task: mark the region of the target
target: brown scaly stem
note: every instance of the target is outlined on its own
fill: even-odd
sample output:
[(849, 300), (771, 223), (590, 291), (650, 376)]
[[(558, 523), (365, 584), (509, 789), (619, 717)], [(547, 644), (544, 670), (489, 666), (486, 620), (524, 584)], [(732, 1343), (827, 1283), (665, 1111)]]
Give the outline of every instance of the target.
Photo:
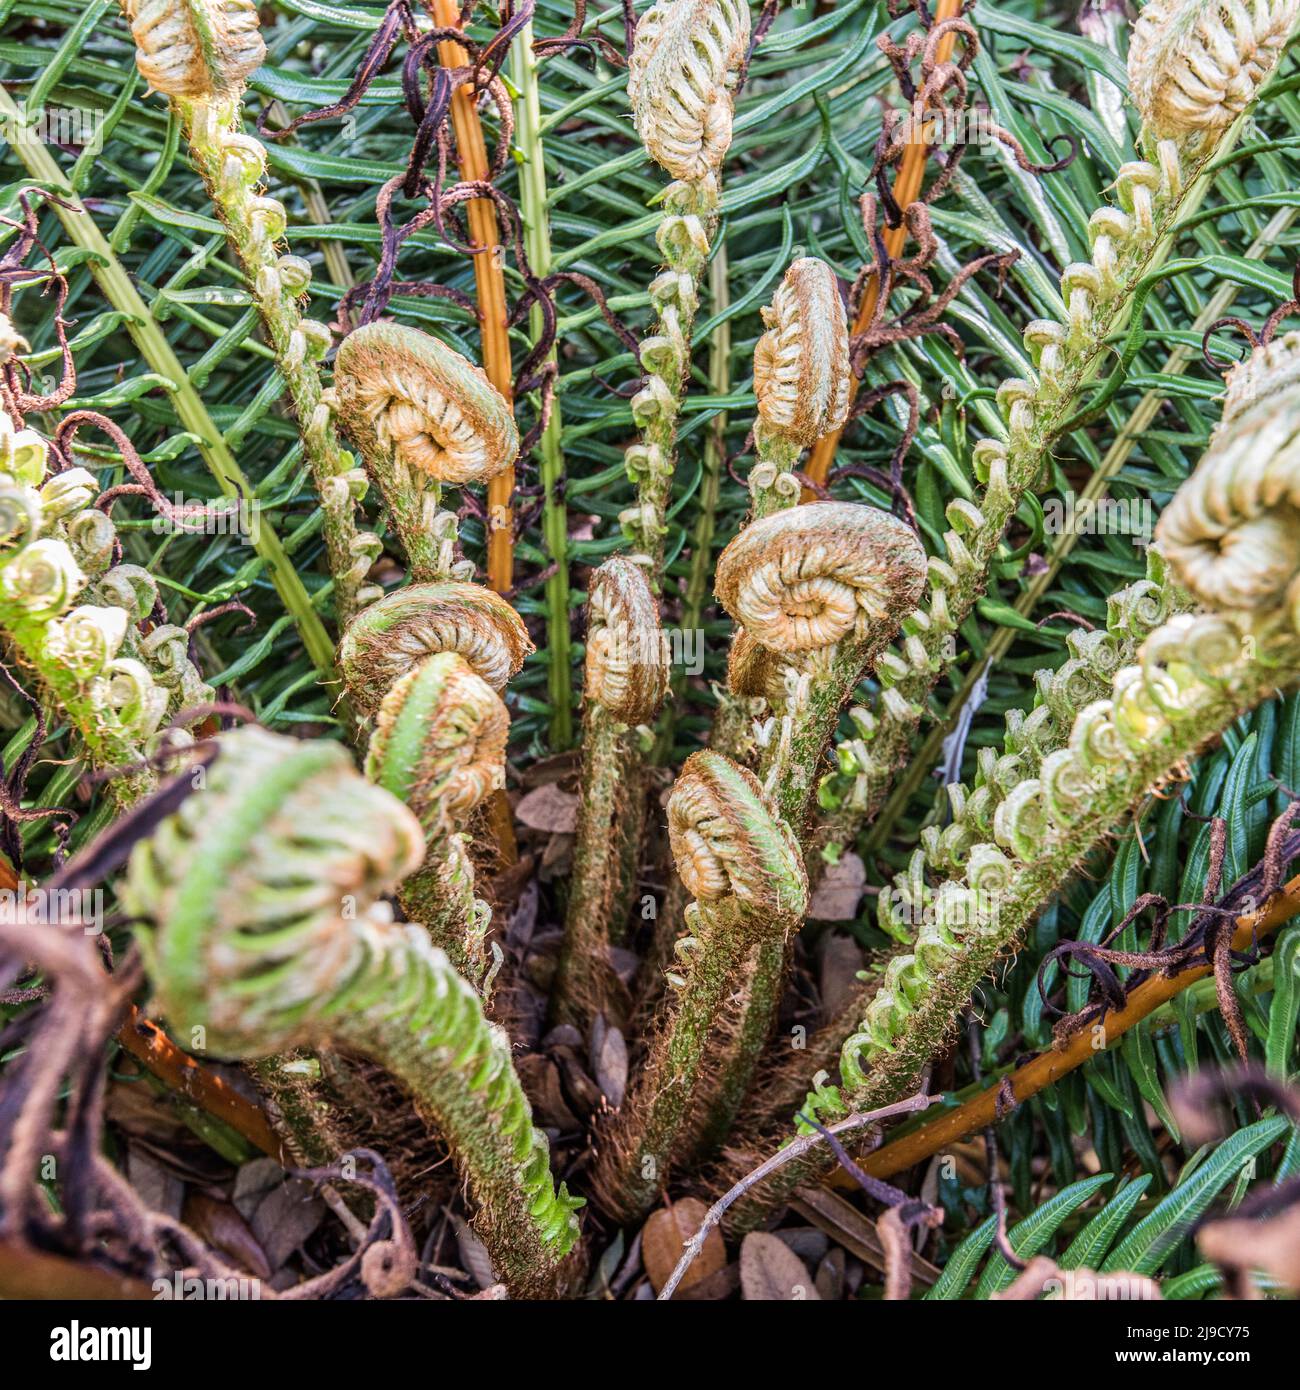
[(592, 1180), (600, 1205), (625, 1222), (643, 1215), (667, 1182), (698, 1088), (709, 1083), (713, 1058), (709, 1044), (717, 1015), (741, 981), (745, 963), (758, 941), (771, 937), (781, 941), (797, 926), (806, 908), (806, 881), (797, 847), (787, 825), (776, 817), (753, 775), (714, 752), (693, 754), (675, 785), (668, 807), (670, 837), (679, 874), (696, 899), (687, 919), (694, 935), (677, 945), (683, 972), (674, 977), (675, 993), (660, 1016), (647, 1057), (619, 1114), (603, 1136)]
[(555, 1018), (583, 1022), (607, 1007), (616, 994), (608, 947), (624, 933), (645, 817), (642, 776), (643, 752), (668, 687), (668, 661), (659, 621), (657, 600), (644, 571), (629, 559), (614, 556), (593, 573), (589, 586), (585, 671), (584, 732), (577, 833), (565, 928), (552, 1006)]

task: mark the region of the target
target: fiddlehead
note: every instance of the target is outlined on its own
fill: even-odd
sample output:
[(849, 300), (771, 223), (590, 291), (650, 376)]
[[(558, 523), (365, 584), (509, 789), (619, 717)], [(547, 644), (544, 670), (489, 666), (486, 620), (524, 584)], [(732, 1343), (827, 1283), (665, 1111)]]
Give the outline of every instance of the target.
[(1264, 622), (1279, 619), (1297, 625), (1300, 610), (1300, 444), (1300, 332), (1255, 347), (1250, 356), (1227, 374), (1224, 414), (1199, 465), (1161, 515), (1156, 534), (1160, 548), (1181, 581), (1201, 602)]
[(391, 686), (380, 705), (368, 748), (366, 771), (371, 780), (397, 796), (415, 813), (427, 834), (441, 833), (456, 825), (504, 783), (504, 766), (509, 716), (499, 696), (456, 652), (448, 651), (427, 658)]
[[(832, 832), (835, 843), (845, 844), (880, 807), (923, 714), (928, 695), (945, 666), (944, 650), (983, 592), (1002, 535), (1028, 489), (1039, 479), (1097, 367), (1111, 333), (1122, 324), (1138, 286), (1169, 254), (1169, 233), (1184, 207), (1201, 195), (1220, 136), (1231, 138), (1223, 124), (1205, 125), (1205, 141), (1181, 126), (1167, 135), (1149, 131), (1146, 160), (1123, 163), (1115, 178), (1116, 204), (1097, 209), (1089, 219), (1090, 260), (1067, 265), (1061, 277), (1062, 316), (1029, 322), (1023, 334), (1032, 374), (1003, 381), (996, 393), (1004, 430), (975, 444), (971, 464), (984, 490), (977, 500), (954, 499), (946, 510), (951, 529), (942, 537), (946, 555), (930, 558), (930, 589), (925, 601), (902, 623), (906, 641), (883, 655), (877, 670), (882, 688), (872, 727), (863, 741), (869, 765), (860, 809)], [(1164, 78), (1183, 71), (1190, 45), (1157, 46), (1134, 35), (1129, 67), (1131, 95), (1141, 102), (1144, 92), (1164, 89)], [(1246, 64), (1233, 77), (1232, 110), (1238, 114), (1251, 109), (1266, 71)], [(1196, 0), (1159, 8), (1191, 30), (1214, 8)], [(1215, 60), (1228, 63), (1225, 51)]]
[(751, 524), (727, 546), (718, 562), (716, 592), (724, 608), (770, 659), (762, 660), (746, 646), (732, 668), (748, 689), (775, 692), (778, 670), (786, 698), (772, 706), (782, 719), (778, 735), (770, 740), (760, 766), (766, 783), (773, 788), (783, 814), (795, 828), (801, 827), (839, 711), (919, 595), (925, 578), (925, 555), (912, 529), (888, 514), (860, 504), (824, 502), (778, 511)]
[(453, 555), (455, 516), (440, 509), (442, 486), (486, 481), (511, 466), (519, 449), (519, 436), (509, 404), (479, 368), (435, 338), (416, 329), (384, 321), (363, 325), (345, 338), (337, 353), (332, 403), (346, 432), (356, 443), (406, 549), (414, 578), (426, 580), (461, 574)]
[(1142, 9), (1134, 25), (1128, 52), (1129, 91), (1141, 117), (1144, 135), (1153, 142), (1169, 138), (1192, 150), (1213, 142), (1251, 104), (1260, 85), (1278, 61), (1300, 16), (1300, 6), (1293, 0), (1268, 0), (1250, 5), (1224, 3), (1220, 0), (1151, 0)]
[(125, 7), (136, 49), (137, 67), (151, 88), (174, 98), (210, 99), (239, 94), (248, 76), (265, 61), (265, 45), (261, 36), (256, 6), (252, 0), (126, 0)]
[(426, 829), (427, 851), (423, 865), (403, 885), (398, 895), (408, 915), (425, 924), (434, 940), (472, 980), (482, 982), (489, 965), (486, 937), (491, 911), (474, 895), (474, 873), (460, 828), (476, 806), (504, 785), (509, 716), (498, 694), (532, 648), (520, 618), (505, 600), (478, 585), (452, 582), (408, 586), (365, 608), (348, 627), (339, 645), (339, 668), (358, 712), (375, 720), (367, 760), (367, 774), (407, 803)]
[[(1000, 760), (986, 752), (975, 792), (954, 789), (952, 827), (929, 832), (892, 899), (882, 894), (881, 925), (911, 947), (891, 964), (898, 988), (878, 988), (840, 1056), (841, 1089), (820, 1085), (813, 1103), (824, 1116), (901, 1095), (944, 1040), (975, 984), (1091, 849), (1144, 794), (1243, 713), (1300, 678), (1300, 641), (1285, 608), (1290, 582), (1271, 571), (1254, 607), (1242, 606), (1242, 590), (1221, 582), (1224, 612), (1175, 614), (1143, 637), (1143, 629), (1162, 616), (1162, 601), (1149, 582), (1121, 593), (1112, 601), (1110, 631), (1074, 640), (1072, 659), (1040, 684), (1040, 703), (1031, 715), (1008, 717), (1007, 751)], [(1276, 459), (1273, 451), (1251, 454), (1252, 469), (1229, 470), (1224, 462), (1241, 462), (1240, 441), (1256, 410), (1264, 421), (1296, 399), (1300, 382), (1284, 367), (1277, 390), (1245, 403), (1235, 393), (1201, 463), (1165, 511), (1180, 518), (1204, 516), (1205, 498), (1231, 498), (1233, 481), (1240, 485), (1238, 521), (1259, 516), (1251, 475)], [(952, 873), (934, 889), (926, 873), (929, 859)], [(1130, 653), (1135, 638), (1143, 638), (1135, 660), (1114, 669)], [(807, 1169), (782, 1177), (781, 1186), (807, 1177)], [(1228, 513), (1221, 509), (1208, 522), (1221, 528)], [(1292, 547), (1292, 583), (1300, 563), (1300, 552)], [(1248, 362), (1236, 382), (1239, 389), (1250, 379)], [(1184, 565), (1183, 578), (1197, 574), (1194, 563)], [(1107, 693), (1092, 697), (1103, 680)]]
[(131, 910), (151, 925), (139, 931), (158, 1005), (178, 1032), (203, 1038), (216, 1054), (249, 1059), (296, 1046), (352, 1048), (395, 1073), (442, 1132), (478, 1208), (477, 1228), (501, 1277), (521, 1296), (554, 1293), (571, 1271), (565, 1263), (579, 1236), (574, 1201), (552, 1183), (546, 1139), (535, 1127), (503, 1033), (487, 1021), (475, 993), (419, 928), (394, 925), (381, 899), (420, 861), (423, 837), (415, 817), (390, 794), (355, 775), (345, 750), (333, 743), (302, 744), (249, 727), (223, 736), (204, 791), (192, 795), (133, 853), (123, 895)]
[[(146, 572), (129, 566), (106, 568), (117, 536), (111, 519), (92, 507), (100, 486), (87, 470), (73, 467), (46, 478), (49, 445), (34, 430), (14, 430), (7, 416), (0, 415), (0, 623), (24, 664), (30, 667), (72, 721), (97, 768), (121, 770), (112, 783), (114, 797), (124, 805), (150, 788), (154, 775), (142, 765), (166, 716), (213, 698), (184, 649), (160, 658), (159, 645), (140, 635), (136, 625), (152, 610), (158, 589)], [(119, 589), (131, 582), (139, 583), (149, 594), (147, 607), (122, 603)], [(179, 729), (168, 734), (173, 741), (184, 741), (189, 735)]]
[(621, 940), (639, 868), (646, 796), (642, 775), (643, 746), (667, 692), (669, 668), (657, 601), (644, 571), (628, 559), (615, 556), (594, 571), (588, 588), (588, 624), (585, 654), (585, 699), (577, 835), (565, 927), (552, 1006), (556, 1017), (581, 1021), (608, 1007), (618, 992), (608, 954), (610, 945)]
[(359, 614), (340, 639), (338, 666), (362, 713), (374, 713), (391, 685), (422, 659), (437, 652), (454, 651), (462, 655), (473, 670), (498, 692), (518, 670), (533, 647), (521, 618), (503, 598), (480, 586), (451, 580), (443, 583), (412, 585), (388, 595)]
[(754, 382), (758, 415), (755, 431), (757, 461), (749, 479), (757, 517), (798, 501), (800, 486), (791, 471), (801, 451), (844, 425), (849, 411), (851, 379), (847, 317), (835, 274), (827, 262), (806, 256), (791, 263), (770, 305), (761, 310), (766, 331), (758, 340), (754, 353)]
[(738, 0), (660, 0), (640, 19), (629, 59), (628, 92), (636, 128), (650, 156), (677, 180), (695, 184), (716, 176), (732, 140), (733, 92), (750, 39), (749, 7)]
[(339, 444), (328, 411), (322, 407), (320, 364), (333, 344), (327, 325), (304, 317), (301, 307), (313, 274), (307, 260), (281, 252), (288, 218), (284, 205), (264, 192), (267, 152), (261, 142), (244, 131), (238, 116), (246, 78), (266, 57), (252, 0), (123, 0), (135, 43), (139, 69), (151, 86), (168, 96), (187, 133), (192, 157), (225, 230), (263, 323), (290, 400), (324, 516), (323, 530), (341, 624), (381, 591), (365, 579), (381, 548), (377, 536), (357, 530), (355, 505), (365, 492), (365, 476)]
[(648, 568), (652, 584), (658, 587), (675, 459), (677, 423), (691, 349), (691, 332), (699, 300), (698, 288), (708, 257), (719, 204), (719, 173), (731, 139), (733, 93), (749, 43), (749, 10), (743, 0), (660, 0), (641, 17), (629, 61), (628, 90), (636, 126), (649, 154), (677, 180), (667, 189), (657, 242), (667, 268), (648, 287), (657, 318), (653, 333), (641, 343), (640, 359), (647, 378), (632, 400), (633, 418), (642, 438), (625, 453), (628, 474), (637, 488), (637, 504), (619, 518), (638, 561)]
[(688, 759), (668, 800), (668, 830), (677, 870), (696, 901), (688, 911), (690, 934), (676, 946), (681, 971), (673, 976), (674, 993), (658, 1023), (647, 1060), (600, 1153), (592, 1181), (602, 1206), (625, 1221), (643, 1215), (663, 1186), (683, 1136), (683, 1128), (703, 1088), (716, 1087), (726, 1098), (747, 1084), (754, 1057), (731, 1058), (726, 1077), (710, 1076), (705, 1060), (711, 1033), (727, 998), (742, 985), (747, 960), (760, 941), (773, 937), (781, 945), (800, 922), (807, 905), (807, 883), (797, 842), (753, 775), (718, 753), (702, 751)]
[(656, 717), (667, 693), (668, 667), (656, 600), (643, 572), (622, 557), (613, 557), (593, 573), (588, 593), (588, 621), (585, 668), (585, 697), (614, 719), (628, 725), (648, 724)]

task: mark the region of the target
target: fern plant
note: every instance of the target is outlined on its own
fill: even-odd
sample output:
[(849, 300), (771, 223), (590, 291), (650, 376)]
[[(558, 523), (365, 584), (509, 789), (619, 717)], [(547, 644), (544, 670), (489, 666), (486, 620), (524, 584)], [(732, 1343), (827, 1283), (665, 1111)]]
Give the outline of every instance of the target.
[[(429, 1252), (367, 1291), (442, 1290), (449, 1256), (432, 1210), (467, 1217), (511, 1296), (601, 1295), (665, 1281), (634, 1232), (685, 1196), (715, 1200), (728, 1242), (775, 1223), (805, 1187), (859, 1173), (888, 1258), (859, 1296), (906, 1292), (901, 1252), (924, 1227), (930, 1300), (1094, 1296), (1117, 1281), (1176, 1300), (1237, 1293), (1250, 1259), (1196, 1243), (1220, 1204), (1264, 1228), (1300, 1163), (1293, 1103), (1300, 893), (1286, 876), (1300, 849), (1300, 388), (1295, 1), (1150, 0), (1133, 18), (1090, 4), (750, 6), (741, 0), (657, 0), (594, 11), (559, 0), (342, 6), (315, 0), (0, 0), (0, 657), (0, 877), (85, 876), (119, 894), (112, 959), (174, 1038), (157, 1052), (120, 1042), (161, 1080), (199, 1076), (195, 1126), (229, 1158), (249, 1143), (319, 1159), (328, 1184), (356, 1148), (378, 1149)], [(88, 1247), (78, 1221), (110, 1179), (50, 1191), (65, 1225), (7, 1230), (4, 1197), (44, 1179), (27, 1169), (36, 1120), (65, 1086), (64, 1054), (17, 1068), (0, 1040), (0, 1085), (33, 1090), (0, 1102), (0, 1232), (130, 1278), (145, 1271), (129, 1239)], [(1185, 1132), (1177, 1087), (1232, 1062), (1256, 1064), (1275, 1089), (1210, 1145)], [(0, 1022), (22, 1038), (54, 977), (0, 993)], [(251, 1098), (231, 1106), (207, 1055), (246, 1063)], [(982, 1153), (951, 1128), (993, 1106)], [(863, 1116), (897, 1121), (879, 1150)]]

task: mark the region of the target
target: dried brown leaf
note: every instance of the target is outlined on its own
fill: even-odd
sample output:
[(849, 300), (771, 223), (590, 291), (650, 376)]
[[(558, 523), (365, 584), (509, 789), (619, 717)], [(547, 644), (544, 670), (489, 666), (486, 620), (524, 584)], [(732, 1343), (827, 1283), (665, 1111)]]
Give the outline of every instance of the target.
[(525, 794), (516, 805), (515, 814), (520, 823), (533, 830), (561, 834), (572, 834), (576, 831), (578, 798), (575, 794), (563, 790), (553, 783), (546, 783)]
[(756, 1231), (746, 1235), (741, 1245), (740, 1268), (742, 1294), (745, 1301), (820, 1301), (821, 1297), (805, 1265), (778, 1236), (766, 1232)]
[(834, 921), (852, 921), (856, 919), (866, 880), (865, 866), (859, 855), (846, 851), (837, 862), (827, 868), (811, 900), (808, 914), (811, 920)]
[(597, 1084), (611, 1108), (618, 1108), (622, 1103), (626, 1090), (629, 1062), (627, 1045), (622, 1033), (608, 1023), (603, 1014), (597, 1017), (593, 1026), (590, 1053), (591, 1068)]
[(191, 1191), (185, 1201), (183, 1219), (204, 1241), (227, 1256), (240, 1269), (259, 1279), (268, 1280), (273, 1271), (264, 1251), (247, 1223), (233, 1205), (197, 1191)]
[[(686, 1198), (651, 1213), (642, 1231), (642, 1259), (648, 1276), (656, 1294), (662, 1289), (682, 1255), (686, 1242), (700, 1229), (708, 1210), (706, 1203), (694, 1198)], [(727, 1263), (724, 1242), (716, 1226), (706, 1236), (701, 1250), (684, 1275), (677, 1293), (701, 1284), (722, 1269)]]

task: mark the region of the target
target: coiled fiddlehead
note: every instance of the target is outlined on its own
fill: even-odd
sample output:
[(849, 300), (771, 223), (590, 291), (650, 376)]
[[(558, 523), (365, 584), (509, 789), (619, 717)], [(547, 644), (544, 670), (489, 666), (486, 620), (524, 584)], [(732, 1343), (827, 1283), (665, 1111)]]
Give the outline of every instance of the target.
[(333, 344), (327, 325), (305, 317), (301, 308), (313, 275), (308, 261), (282, 252), (288, 216), (283, 204), (263, 191), (268, 153), (260, 141), (243, 130), (239, 112), (246, 78), (266, 57), (252, 0), (123, 0), (137, 50), (137, 65), (152, 87), (168, 96), (187, 134), (192, 158), (224, 227), (266, 331), (289, 396), (324, 517), (323, 531), (340, 623), (345, 623), (357, 609), (380, 595), (365, 579), (381, 548), (377, 536), (357, 529), (355, 506), (366, 491), (366, 477), (339, 443), (328, 410), (322, 406), (321, 362)]
[[(759, 777), (781, 816), (801, 837), (839, 712), (919, 595), (925, 580), (925, 554), (913, 531), (891, 515), (860, 504), (826, 502), (775, 511), (754, 521), (729, 544), (720, 557), (714, 587), (725, 609), (739, 625), (730, 656), (726, 720), (715, 723), (714, 740), (730, 753), (742, 755), (750, 741), (742, 720), (768, 706), (773, 716), (758, 727)], [(705, 1147), (727, 1134), (770, 1032), (788, 969), (786, 939), (768, 934), (756, 942), (715, 1047), (724, 1084), (704, 1097), (690, 1120), (692, 1136)], [(676, 929), (678, 911), (671, 899), (656, 955), (667, 957), (666, 929)]]
[(637, 131), (651, 157), (677, 180), (697, 183), (717, 174), (732, 140), (733, 92), (748, 47), (750, 27), (748, 6), (735, 0), (664, 0), (653, 5), (639, 21), (629, 62), (628, 92)]
[[(1032, 373), (1001, 382), (996, 399), (1005, 423), (1001, 435), (977, 441), (972, 452), (973, 469), (984, 490), (977, 500), (954, 498), (946, 512), (951, 529), (943, 535), (944, 556), (931, 556), (929, 593), (921, 605), (902, 622), (906, 641), (883, 654), (876, 671), (882, 687), (878, 704), (859, 730), (869, 765), (859, 809), (830, 832), (834, 843), (845, 845), (881, 805), (924, 712), (928, 694), (946, 664), (945, 649), (982, 594), (1002, 536), (1026, 492), (1042, 474), (1113, 334), (1123, 322), (1137, 287), (1168, 255), (1168, 233), (1186, 206), (1200, 197), (1218, 144), (1155, 135), (1146, 142), (1150, 159), (1122, 164), (1115, 178), (1116, 204), (1097, 209), (1089, 219), (1090, 260), (1067, 265), (1061, 277), (1062, 316), (1029, 322), (1023, 334)], [(1234, 110), (1244, 114), (1259, 94), (1257, 78), (1251, 86), (1235, 88)], [(1190, 48), (1164, 51), (1162, 72), (1178, 66)], [(1192, 17), (1213, 8), (1195, 1), (1169, 8)], [(1140, 99), (1147, 78), (1129, 64), (1134, 98)], [(1216, 134), (1230, 139), (1231, 132), (1214, 126)]]
[[(914, 1083), (925, 1061), (942, 1045), (976, 983), (1081, 860), (1146, 793), (1243, 713), (1300, 678), (1300, 635), (1277, 615), (1290, 584), (1278, 579), (1267, 588), (1259, 609), (1175, 615), (1144, 637), (1135, 663), (1118, 665), (1127, 645), (1161, 615), (1162, 601), (1147, 584), (1122, 593), (1111, 603), (1111, 631), (1073, 642), (1074, 657), (1040, 685), (1040, 703), (1031, 715), (1008, 717), (1007, 754), (982, 759), (982, 782), (971, 795), (955, 790), (953, 826), (929, 833), (893, 900), (882, 904), (881, 925), (910, 944), (910, 952), (895, 957), (865, 1011), (861, 1028), (845, 1042), (840, 1055), (841, 1088), (827, 1085), (823, 1075), (807, 1104), (831, 1117), (894, 1099)], [(1268, 411), (1300, 396), (1300, 380), (1284, 374), (1278, 390), (1238, 414), (1236, 398), (1196, 472), (1166, 510), (1195, 516), (1209, 478), (1228, 484), (1215, 462), (1231, 455), (1234, 426), (1254, 408)], [(794, 1164), (773, 1189), (736, 1218), (743, 1225), (809, 1173), (809, 1165)], [(953, 873), (935, 889), (925, 880), (928, 856)], [(1105, 697), (1091, 698), (1109, 668), (1115, 667)], [(1240, 603), (1240, 592), (1224, 589), (1230, 605)], [(1293, 566), (1300, 566), (1300, 549), (1292, 545)], [(1273, 456), (1253, 455), (1258, 467)]]
[(448, 651), (427, 658), (391, 686), (378, 710), (367, 754), (367, 776), (403, 801), (414, 812), (428, 834), (442, 833), (457, 824), (504, 783), (504, 765), (509, 716), (499, 696), (457, 653)]
[(266, 59), (254, 0), (125, 0), (125, 8), (137, 50), (137, 67), (151, 88), (172, 97), (204, 100), (238, 94), (249, 75)]
[(373, 714), (391, 686), (424, 657), (443, 651), (457, 651), (494, 690), (501, 691), (534, 648), (521, 619), (505, 599), (480, 586), (458, 581), (412, 585), (390, 594), (364, 611), (349, 626), (339, 644), (339, 668), (362, 713)]
[(642, 754), (651, 732), (643, 726), (654, 722), (668, 689), (668, 659), (655, 596), (643, 569), (624, 557), (612, 557), (594, 572), (589, 586), (581, 781), (574, 863), (553, 1004), (556, 1017), (581, 1021), (608, 1007), (617, 991), (608, 953), (611, 944), (621, 941), (637, 876), (645, 814)]
[(825, 261), (806, 256), (791, 263), (770, 305), (761, 311), (767, 331), (759, 338), (754, 351), (754, 384), (759, 418), (755, 428), (756, 466), (749, 477), (756, 517), (798, 501), (800, 485), (791, 471), (801, 451), (844, 425), (849, 411), (851, 379), (847, 317), (834, 271)]
[(1151, 0), (1142, 9), (1135, 24), (1127, 53), (1130, 92), (1142, 120), (1144, 135), (1151, 140), (1172, 139), (1193, 150), (1213, 141), (1250, 105), (1263, 80), (1276, 65), (1300, 16), (1297, 0), (1256, 0), (1252, 3), (1226, 3), (1222, 0)]
[(668, 665), (655, 597), (643, 572), (621, 556), (607, 561), (593, 573), (589, 588), (585, 670), (585, 695), (588, 701), (625, 725), (647, 724), (656, 717), (667, 693)]
[(648, 287), (657, 318), (652, 334), (641, 343), (640, 361), (647, 378), (632, 400), (633, 418), (642, 438), (625, 453), (628, 475), (637, 488), (637, 504), (619, 517), (638, 561), (648, 569), (652, 584), (658, 587), (675, 459), (677, 423), (691, 350), (691, 332), (699, 301), (698, 286), (708, 258), (719, 206), (719, 172), (731, 139), (733, 95), (749, 43), (749, 10), (743, 0), (660, 0), (641, 17), (629, 61), (628, 89), (636, 126), (650, 156), (677, 180), (666, 191), (657, 242), (667, 268)]
[(450, 581), (404, 588), (363, 609), (344, 632), (339, 647), (339, 669), (359, 713), (374, 720), (366, 772), (414, 809), (426, 831), (427, 851), (423, 865), (404, 882), (398, 895), (408, 916), (425, 924), (431, 937), (471, 979), (482, 984), (489, 965), (486, 937), (491, 910), (474, 895), (474, 873), (460, 828), (476, 806), (504, 785), (509, 715), (498, 694), (532, 648), (522, 621), (507, 602), (491, 591), (472, 584)]
[(533, 1125), (505, 1034), (486, 1020), (477, 996), (420, 928), (394, 925), (381, 899), (420, 861), (423, 837), (415, 817), (390, 794), (358, 777), (339, 744), (302, 744), (250, 727), (224, 735), (201, 789), (133, 851), (123, 895), (132, 912), (151, 925), (138, 929), (157, 1003), (176, 1031), (227, 1057), (254, 1058), (297, 1046), (352, 1048), (393, 1072), (438, 1125), (478, 1207), (476, 1225), (499, 1275), (518, 1295), (552, 1295), (573, 1270), (566, 1261), (577, 1240), (576, 1201), (552, 1183), (546, 1139)]
[(441, 486), (486, 481), (511, 466), (519, 449), (519, 437), (510, 407), (482, 370), (429, 334), (391, 322), (376, 322), (360, 327), (345, 338), (336, 356), (333, 404), (347, 433), (356, 443), (406, 549), (414, 579), (431, 580), (461, 573), (451, 551), (455, 538), (455, 515), (440, 508)]
[(756, 643), (770, 655), (766, 662), (751, 654), (733, 663), (733, 672), (748, 688), (774, 692), (778, 670), (786, 699), (772, 706), (781, 719), (778, 732), (767, 741), (760, 772), (790, 824), (801, 829), (839, 711), (919, 595), (925, 576), (925, 554), (912, 529), (888, 514), (860, 504), (824, 502), (777, 511), (751, 524), (725, 548), (719, 560), (715, 587), (721, 604), (743, 630), (746, 641)]
[(782, 944), (801, 922), (807, 903), (807, 883), (797, 842), (752, 774), (716, 752), (700, 752), (688, 759), (671, 792), (668, 807), (668, 832), (678, 872), (696, 900), (686, 915), (691, 934), (676, 944), (680, 971), (671, 978), (676, 990), (656, 1028), (649, 1055), (600, 1152), (592, 1183), (602, 1206), (626, 1222), (644, 1214), (666, 1182), (687, 1119), (701, 1089), (717, 1085), (725, 1092), (748, 1081), (748, 1074), (725, 1079), (711, 1077), (705, 1061), (711, 1034), (729, 996), (742, 985), (746, 962), (760, 940), (774, 938)]
[(1255, 347), (1250, 356), (1227, 373), (1224, 414), (1197, 468), (1161, 515), (1156, 534), (1161, 549), (1183, 584), (1203, 603), (1264, 621), (1280, 619), (1300, 628), (1300, 442), (1300, 332)]

